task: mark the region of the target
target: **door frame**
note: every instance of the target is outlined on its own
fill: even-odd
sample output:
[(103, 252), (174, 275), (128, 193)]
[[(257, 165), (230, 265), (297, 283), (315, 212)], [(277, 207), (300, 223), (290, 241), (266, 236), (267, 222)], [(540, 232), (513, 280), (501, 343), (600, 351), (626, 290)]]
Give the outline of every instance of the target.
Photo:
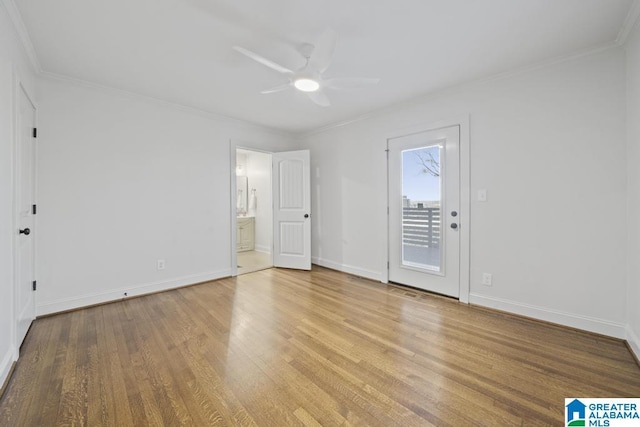
[[(388, 140), (412, 134), (437, 130), (448, 127), (459, 126), (460, 174), (460, 207), (459, 226), (460, 246), (459, 301), (463, 303), (469, 303), (470, 283), (470, 134), (469, 129), (470, 119), (468, 114), (438, 121), (416, 125), (387, 133), (384, 140), (384, 151), (388, 150)], [(388, 155), (386, 169), (387, 177), (386, 202), (385, 200), (387, 229), (383, 264), (381, 271), (383, 271), (383, 283), (389, 283), (390, 237), (389, 204), (390, 185)]]
[[(230, 232), (231, 252), (231, 268), (230, 270), (232, 278), (238, 276), (237, 261), (237, 214), (236, 210), (237, 202), (237, 188), (236, 175), (237, 149), (241, 149), (258, 152), (266, 154), (273, 155), (273, 152), (265, 150), (260, 148), (256, 148), (253, 144), (243, 142), (235, 140), (230, 140), (230, 206), (231, 228)], [(273, 238), (272, 236), (271, 247), (271, 258), (273, 263)]]
[[(13, 260), (11, 280), (13, 284), (12, 321), (11, 340), (13, 344), (14, 360), (18, 360), (20, 347), (23, 341), (18, 342), (18, 319), (19, 309), (18, 304), (19, 284), (19, 260), (18, 241), (19, 235), (17, 231), (20, 225), (19, 220), (19, 209), (18, 202), (20, 198), (20, 144), (18, 128), (19, 120), (19, 101), (21, 90), (34, 108), (33, 127), (37, 129), (38, 115), (38, 109), (33, 97), (18, 72), (14, 68), (13, 75), (13, 99), (12, 106), (13, 112), (11, 136), (13, 141), (12, 172), (12, 191), (13, 217), (11, 230), (13, 235), (12, 244), (12, 256)], [(34, 142), (32, 155), (33, 203), (37, 205), (38, 183), (38, 169), (37, 165), (38, 151), (38, 144)], [(32, 244), (33, 251), (32, 258), (32, 270), (35, 281), (37, 276), (37, 238), (38, 232), (37, 215), (33, 216), (33, 227), (35, 231)], [(34, 320), (37, 313), (37, 295), (34, 291), (33, 297), (34, 311)]]

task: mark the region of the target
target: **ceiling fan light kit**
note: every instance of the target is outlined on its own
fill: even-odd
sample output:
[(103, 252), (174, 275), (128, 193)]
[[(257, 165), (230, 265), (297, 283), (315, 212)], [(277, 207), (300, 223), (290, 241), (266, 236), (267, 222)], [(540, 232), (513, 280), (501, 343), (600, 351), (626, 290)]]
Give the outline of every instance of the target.
[(299, 90), (303, 92), (313, 92), (317, 91), (320, 87), (319, 82), (313, 79), (307, 78), (299, 78), (294, 81), (294, 87)]
[[(261, 64), (289, 77), (289, 83), (283, 84), (261, 91), (262, 95), (283, 91), (292, 87), (307, 94), (308, 98), (316, 104), (325, 107), (330, 105), (329, 99), (325, 93), (319, 90), (327, 88), (335, 90), (359, 88), (379, 83), (379, 79), (371, 78), (336, 78), (324, 79), (323, 74), (330, 66), (336, 43), (336, 35), (334, 29), (327, 29), (321, 36), (315, 45), (308, 43), (304, 43), (299, 46), (298, 53), (305, 58), (305, 65), (297, 71), (292, 70), (240, 46), (234, 46), (235, 50)], [(316, 57), (311, 60), (313, 53)]]

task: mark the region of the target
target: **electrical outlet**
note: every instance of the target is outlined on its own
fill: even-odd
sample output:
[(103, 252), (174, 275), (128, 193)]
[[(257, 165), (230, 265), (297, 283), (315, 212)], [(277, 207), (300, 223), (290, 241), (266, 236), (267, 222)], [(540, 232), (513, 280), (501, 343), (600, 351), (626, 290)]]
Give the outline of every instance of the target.
[(482, 285), (488, 286), (492, 286), (492, 274), (490, 273), (483, 273), (482, 278)]
[(157, 261), (157, 270), (164, 270), (165, 268), (165, 260), (161, 259), (160, 259), (158, 260)]

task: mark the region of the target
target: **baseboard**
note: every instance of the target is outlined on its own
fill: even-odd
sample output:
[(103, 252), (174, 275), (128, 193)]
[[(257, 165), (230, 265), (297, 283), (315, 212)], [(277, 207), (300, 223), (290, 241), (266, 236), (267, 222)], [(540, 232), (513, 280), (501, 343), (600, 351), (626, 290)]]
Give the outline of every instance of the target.
[(377, 281), (381, 281), (382, 277), (381, 273), (373, 271), (347, 265), (324, 259), (317, 257), (312, 257), (312, 263), (321, 266), (335, 270), (370, 279)]
[(254, 249), (255, 251), (270, 254), (271, 252), (271, 247), (268, 246), (256, 245), (255, 244)]
[(469, 297), (470, 303), (520, 315), (548, 322), (621, 339), (626, 339), (625, 325), (601, 319), (554, 310), (499, 298), (485, 296), (471, 293)]
[(629, 347), (634, 354), (636, 358), (640, 364), (640, 339), (638, 335), (634, 332), (630, 325), (626, 325), (626, 339)]
[(13, 347), (10, 347), (2, 359), (0, 363), (0, 399), (3, 394), (8, 383), (8, 380), (11, 373), (14, 362), (14, 354), (15, 352)]
[(39, 303), (36, 308), (36, 314), (39, 316), (51, 314), (108, 302), (121, 300), (126, 291), (128, 297), (132, 297), (157, 292), (168, 290), (194, 284), (218, 279), (231, 276), (231, 269), (193, 275), (167, 280), (138, 285), (127, 286), (105, 292), (93, 293), (74, 297)]

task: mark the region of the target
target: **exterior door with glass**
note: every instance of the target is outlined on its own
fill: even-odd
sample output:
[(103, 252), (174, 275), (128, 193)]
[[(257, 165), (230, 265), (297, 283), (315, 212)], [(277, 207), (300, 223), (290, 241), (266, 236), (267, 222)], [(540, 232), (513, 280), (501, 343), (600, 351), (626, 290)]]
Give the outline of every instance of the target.
[(460, 126), (452, 126), (388, 139), (388, 171), (389, 185), (388, 196), (389, 218), (389, 281), (398, 283), (457, 298), (460, 294), (460, 147)]

